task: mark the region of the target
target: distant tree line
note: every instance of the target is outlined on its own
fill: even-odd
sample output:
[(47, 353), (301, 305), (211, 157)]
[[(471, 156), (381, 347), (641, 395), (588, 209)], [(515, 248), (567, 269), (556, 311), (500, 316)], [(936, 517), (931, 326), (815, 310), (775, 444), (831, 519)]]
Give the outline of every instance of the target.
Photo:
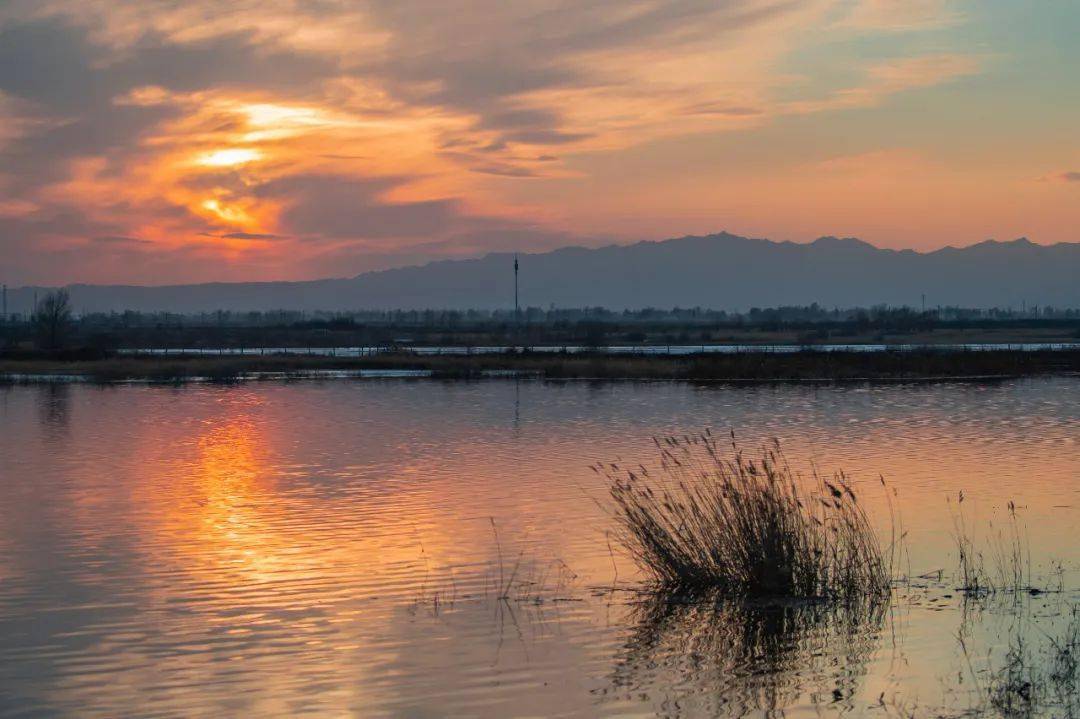
[(815, 342), (886, 339), (889, 335), (922, 333), (946, 329), (1047, 329), (1080, 339), (1080, 309), (1033, 307), (1024, 309), (940, 307), (924, 310), (883, 305), (848, 308), (827, 308), (817, 304), (750, 309), (744, 312), (691, 308), (612, 310), (600, 307), (568, 308), (527, 307), (521, 310), (368, 310), (325, 312), (280, 311), (252, 312), (220, 311), (183, 314), (164, 312), (77, 313), (66, 290), (46, 294), (30, 317), (6, 317), (0, 324), (0, 346), (54, 351), (75, 347), (106, 351), (125, 348), (283, 347), (374, 346), (428, 344), (475, 346), (501, 344), (687, 344), (715, 342), (766, 341), (765, 333), (782, 334), (776, 341)]
[[(1023, 308), (971, 308), (944, 306), (921, 310), (906, 306), (873, 305), (868, 307), (827, 308), (814, 303), (767, 308), (753, 307), (743, 312), (692, 307), (656, 308), (613, 310), (602, 307), (563, 308), (527, 307), (515, 315), (514, 310), (453, 310), (439, 309), (405, 310), (298, 311), (294, 310), (252, 311), (222, 310), (192, 313), (122, 311), (80, 313), (78, 319), (81, 325), (104, 327), (175, 326), (296, 326), (325, 327), (370, 324), (390, 326), (456, 326), (514, 322), (550, 324), (583, 320), (620, 323), (653, 322), (741, 325), (773, 323), (799, 324), (844, 321), (871, 321), (918, 318), (946, 321), (961, 320), (1080, 319), (1080, 308), (1057, 308), (1050, 306)], [(12, 324), (30, 321), (43, 309), (60, 297), (71, 312), (76, 312), (65, 289), (47, 294), (38, 304), (38, 312), (29, 316), (13, 315), (6, 319)]]

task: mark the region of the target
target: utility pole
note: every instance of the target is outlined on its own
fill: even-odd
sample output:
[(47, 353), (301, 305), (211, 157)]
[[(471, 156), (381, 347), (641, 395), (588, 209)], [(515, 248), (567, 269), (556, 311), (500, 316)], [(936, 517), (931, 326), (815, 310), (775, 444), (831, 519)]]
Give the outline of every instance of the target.
[(519, 297), (518, 283), (519, 269), (518, 255), (515, 252), (514, 265), (514, 292), (515, 310), (514, 317), (515, 343), (520, 343), (520, 320)]
[(2, 287), (2, 316), (0, 316), (0, 322), (6, 324), (8, 320), (7, 290), (6, 282)]

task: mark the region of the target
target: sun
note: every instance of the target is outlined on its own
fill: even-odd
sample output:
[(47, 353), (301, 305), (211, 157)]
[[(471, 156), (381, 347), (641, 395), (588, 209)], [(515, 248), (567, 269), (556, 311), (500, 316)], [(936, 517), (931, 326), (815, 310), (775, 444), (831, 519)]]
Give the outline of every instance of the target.
[(225, 205), (217, 199), (209, 199), (201, 202), (201, 208), (211, 213), (220, 219), (235, 225), (248, 226), (253, 222), (252, 218), (244, 210), (237, 207)]
[(246, 164), (260, 159), (264, 156), (258, 150), (247, 148), (233, 148), (213, 151), (200, 155), (197, 159), (197, 164), (214, 167), (225, 167)]

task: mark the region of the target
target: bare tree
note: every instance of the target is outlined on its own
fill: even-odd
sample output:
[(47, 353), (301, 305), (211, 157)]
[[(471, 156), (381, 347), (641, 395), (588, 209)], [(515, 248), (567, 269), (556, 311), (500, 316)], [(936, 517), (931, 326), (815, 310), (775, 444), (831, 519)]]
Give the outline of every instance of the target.
[(38, 305), (34, 317), (34, 322), (41, 345), (47, 349), (58, 349), (64, 345), (71, 327), (72, 311), (70, 296), (67, 290), (59, 289), (48, 293)]

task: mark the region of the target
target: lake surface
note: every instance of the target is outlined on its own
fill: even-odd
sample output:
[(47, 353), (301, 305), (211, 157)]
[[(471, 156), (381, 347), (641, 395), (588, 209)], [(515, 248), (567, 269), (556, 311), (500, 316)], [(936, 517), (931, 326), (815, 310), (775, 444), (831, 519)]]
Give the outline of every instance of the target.
[[(314, 714), (322, 716), (894, 716), (902, 709), (929, 716), (972, 708), (1014, 633), (1053, 634), (1075, 604), (1080, 510), (1080, 379), (1041, 378), (981, 384), (725, 387), (670, 383), (610, 383), (518, 381), (337, 380), (184, 387), (51, 385), (0, 387), (0, 714), (7, 716), (237, 716)], [(888, 536), (884, 475), (907, 534), (905, 572), (916, 579), (881, 616), (837, 617), (830, 608), (760, 604), (684, 605), (648, 601), (633, 591), (642, 577), (609, 540), (613, 524), (602, 508), (606, 488), (588, 465), (597, 461), (654, 463), (651, 436), (705, 429), (734, 432), (748, 451), (777, 436), (794, 466), (847, 471), (864, 505)], [(1011, 499), (1030, 552), (1032, 574), (1067, 591), (970, 606), (955, 590), (952, 522), (961, 490), (966, 521), (991, 540), (1008, 525)]]
[(934, 350), (945, 351), (1019, 351), (1025, 352), (1071, 350), (1080, 349), (1080, 342), (1019, 342), (1015, 343), (944, 343), (926, 344), (892, 343), (750, 344), (733, 344), (609, 345), (601, 348), (576, 345), (511, 346), (505, 345), (483, 346), (422, 346), (407, 344), (401, 347), (375, 346), (331, 347), (233, 347), (211, 348), (152, 348), (119, 350), (121, 354), (258, 356), (272, 354), (353, 357), (368, 356), (403, 350), (420, 355), (451, 355), (498, 354), (523, 351), (538, 353), (565, 353), (574, 354), (599, 351), (610, 354), (646, 355), (740, 354), (750, 352), (789, 354), (810, 350), (822, 352), (869, 352)]

